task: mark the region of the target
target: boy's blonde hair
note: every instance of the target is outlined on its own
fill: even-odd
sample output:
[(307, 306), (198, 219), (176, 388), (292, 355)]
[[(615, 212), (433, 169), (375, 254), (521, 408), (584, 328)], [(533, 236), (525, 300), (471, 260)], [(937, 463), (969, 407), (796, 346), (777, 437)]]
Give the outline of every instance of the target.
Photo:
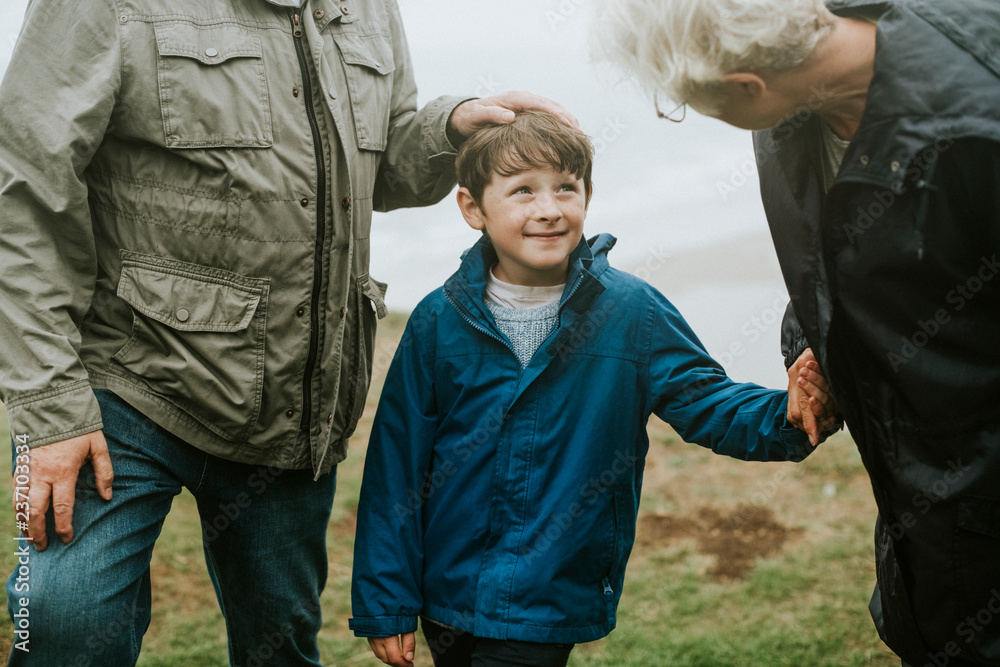
[(534, 168), (550, 168), (571, 173), (583, 180), (588, 200), (592, 190), (593, 147), (586, 135), (569, 127), (548, 112), (528, 110), (517, 112), (513, 123), (490, 126), (476, 132), (464, 142), (458, 152), (456, 161), (457, 179), (460, 186), (467, 188), (477, 204), (481, 204), (483, 192), (495, 174), (510, 176)]

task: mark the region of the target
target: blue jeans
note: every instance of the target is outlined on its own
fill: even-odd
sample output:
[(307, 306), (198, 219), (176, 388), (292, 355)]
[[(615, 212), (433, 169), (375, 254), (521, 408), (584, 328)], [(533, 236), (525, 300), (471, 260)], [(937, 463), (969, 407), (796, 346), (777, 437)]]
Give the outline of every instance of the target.
[(106, 503), (97, 494), (92, 467), (84, 466), (77, 483), (73, 520), (75, 539), (66, 546), (56, 537), (49, 513), (49, 547), (42, 553), (30, 548), (30, 593), (16, 592), (17, 569), (7, 581), (8, 609), (13, 618), (20, 597), (30, 597), (30, 653), (12, 648), (8, 665), (134, 666), (150, 619), (151, 592), (149, 567), (152, 550), (174, 497), (186, 486), (197, 499), (207, 566), (227, 625), (230, 664), (243, 667), (320, 665), (316, 637), (321, 625), (320, 597), (327, 575), (326, 533), (335, 489), (335, 471), (314, 482), (311, 470), (286, 470), (231, 462), (208, 455), (169, 434), (109, 391), (97, 390), (114, 472), (113, 499)]

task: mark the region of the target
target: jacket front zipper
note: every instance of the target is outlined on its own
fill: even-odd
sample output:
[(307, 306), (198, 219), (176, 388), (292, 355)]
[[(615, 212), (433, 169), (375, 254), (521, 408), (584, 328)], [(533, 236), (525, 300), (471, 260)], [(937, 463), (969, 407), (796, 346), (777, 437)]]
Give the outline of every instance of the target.
[(316, 216), (316, 241), (314, 251), (314, 267), (310, 314), (310, 330), (309, 347), (304, 371), (302, 415), (300, 428), (306, 431), (310, 428), (312, 407), (311, 388), (313, 369), (318, 355), (321, 303), (320, 294), (323, 276), (323, 250), (325, 243), (326, 172), (323, 154), (323, 148), (314, 106), (309, 72), (306, 62), (302, 38), (303, 33), (299, 14), (291, 9), (289, 13), (292, 25), (295, 48), (300, 67), (302, 79), (303, 96), (312, 136), (317, 169)]

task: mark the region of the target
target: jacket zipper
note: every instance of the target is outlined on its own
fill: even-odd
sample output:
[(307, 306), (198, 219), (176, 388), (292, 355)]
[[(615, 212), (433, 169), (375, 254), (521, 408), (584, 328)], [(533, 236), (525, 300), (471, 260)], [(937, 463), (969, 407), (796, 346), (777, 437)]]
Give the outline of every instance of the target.
[(323, 250), (325, 243), (326, 170), (323, 155), (323, 148), (313, 102), (310, 77), (305, 58), (305, 53), (302, 41), (302, 31), (299, 14), (294, 10), (288, 10), (293, 30), (293, 39), (302, 77), (303, 96), (312, 136), (317, 170), (316, 218), (317, 234), (314, 252), (314, 270), (310, 314), (310, 334), (308, 354), (304, 371), (302, 416), (299, 428), (308, 431), (310, 427), (312, 409), (311, 386), (313, 370), (318, 355), (320, 319), (320, 292), (323, 276)]
[[(475, 329), (483, 333), (500, 342), (504, 345), (513, 353), (516, 359), (516, 353), (510, 343), (481, 325), (467, 312), (465, 308), (459, 305), (445, 289), (445, 296), (452, 305), (467, 322)], [(519, 379), (522, 372), (519, 370)]]
[[(517, 360), (517, 355), (510, 343), (481, 325), (468, 313), (464, 307), (460, 306), (446, 289), (444, 293), (447, 299), (463, 318), (475, 329), (504, 344), (512, 352)], [(565, 300), (560, 306), (558, 311), (557, 318), (561, 318), (562, 311), (582, 284), (582, 279), (578, 279), (574, 286)], [(543, 342), (543, 346), (559, 328), (557, 325), (549, 334)], [(519, 371), (518, 380), (522, 377), (524, 369), (520, 365), (520, 361), (518, 358)]]

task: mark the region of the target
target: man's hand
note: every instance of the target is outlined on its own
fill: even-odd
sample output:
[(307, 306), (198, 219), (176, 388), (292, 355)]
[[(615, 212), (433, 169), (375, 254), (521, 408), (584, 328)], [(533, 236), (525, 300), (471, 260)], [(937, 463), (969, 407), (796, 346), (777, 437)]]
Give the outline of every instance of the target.
[(415, 647), (415, 634), (411, 632), (398, 636), (379, 638), (367, 638), (373, 652), (383, 663), (397, 667), (413, 667), (413, 662)]
[(838, 408), (836, 401), (811, 349), (807, 348), (787, 371), (789, 379), (788, 393), (789, 393), (787, 417), (788, 421), (808, 434), (810, 442), (813, 446), (818, 444), (820, 431), (829, 428), (835, 421)]
[(46, 528), (46, 513), (51, 506), (54, 513), (55, 531), (63, 543), (69, 543), (73, 537), (72, 521), (77, 479), (80, 469), (88, 460), (92, 463), (96, 479), (97, 490), (104, 500), (111, 500), (112, 494), (113, 470), (105, 439), (100, 430), (59, 442), (30, 449), (29, 512), (28, 533), (37, 551), (44, 551), (49, 543)]
[(449, 120), (447, 131), (449, 140), (456, 146), (476, 131), (486, 126), (509, 123), (514, 120), (516, 111), (534, 109), (550, 112), (567, 125), (575, 129), (580, 129), (578, 120), (562, 106), (544, 97), (521, 91), (510, 91), (498, 95), (464, 102), (454, 109)]

